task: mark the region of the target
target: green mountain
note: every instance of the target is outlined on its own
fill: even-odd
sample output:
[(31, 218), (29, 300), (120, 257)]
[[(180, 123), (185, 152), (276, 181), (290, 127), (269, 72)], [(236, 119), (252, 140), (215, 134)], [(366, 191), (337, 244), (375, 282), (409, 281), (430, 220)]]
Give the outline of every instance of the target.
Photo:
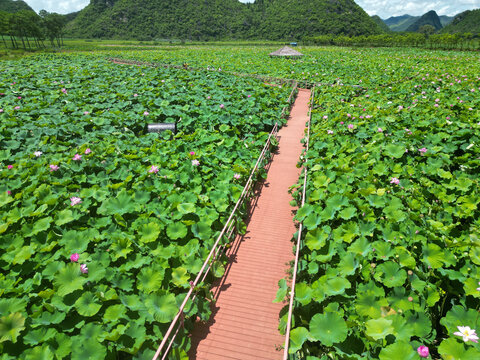
[(423, 15), (406, 29), (407, 32), (418, 32), (423, 26), (428, 25), (433, 26), (436, 32), (437, 31), (441, 29), (443, 27), (440, 21), (440, 19), (435, 11), (431, 10)]
[(371, 15), (372, 20), (384, 31), (382, 32), (390, 32), (391, 30), (385, 22), (377, 15), (373, 15), (372, 17)]
[(480, 34), (480, 9), (476, 9), (474, 10), (468, 10), (457, 15), (456, 15), (451, 23), (443, 28), (441, 32), (444, 33), (465, 33)]
[(390, 29), (390, 30), (398, 32), (404, 31), (408, 30), (406, 29), (421, 17), (417, 16), (413, 16), (406, 14), (405, 15), (399, 16), (394, 16), (389, 18), (385, 20), (384, 21)]
[(67, 36), (93, 38), (158, 39), (182, 39), (201, 40), (224, 39), (249, 39), (294, 40), (309, 36), (325, 34), (335, 34), (356, 35), (381, 33), (380, 27), (352, 0), (257, 0), (253, 3), (242, 3), (237, 0), (91, 0), (89, 5), (81, 11), (75, 19), (67, 25)]
[(20, 1), (8, 0), (0, 0), (0, 11), (3, 11), (9, 13), (15, 13), (23, 10), (34, 11), (28, 4), (23, 1), (19, 0)]

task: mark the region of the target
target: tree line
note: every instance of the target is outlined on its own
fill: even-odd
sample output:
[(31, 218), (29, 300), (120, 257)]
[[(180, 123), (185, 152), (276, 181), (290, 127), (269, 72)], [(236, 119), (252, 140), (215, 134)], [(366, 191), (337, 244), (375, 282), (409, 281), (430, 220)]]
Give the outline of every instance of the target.
[(347, 36), (322, 35), (303, 38), (303, 43), (307, 45), (319, 45), (354, 46), (365, 47), (363, 46), (374, 47), (419, 47), (431, 49), (448, 50), (478, 50), (480, 46), (479, 38), (471, 33), (455, 34), (442, 34), (408, 33), (399, 34), (395, 33), (391, 34), (368, 35), (356, 36), (351, 37)]
[(43, 9), (38, 15), (35, 12), (27, 10), (22, 10), (15, 13), (8, 13), (0, 10), (0, 34), (3, 44), (6, 48), (11, 47), (15, 49), (23, 47), (23, 49), (32, 48), (45, 48), (44, 41), (48, 40), (53, 47), (63, 45), (63, 31), (66, 22), (64, 16), (56, 13), (49, 13)]

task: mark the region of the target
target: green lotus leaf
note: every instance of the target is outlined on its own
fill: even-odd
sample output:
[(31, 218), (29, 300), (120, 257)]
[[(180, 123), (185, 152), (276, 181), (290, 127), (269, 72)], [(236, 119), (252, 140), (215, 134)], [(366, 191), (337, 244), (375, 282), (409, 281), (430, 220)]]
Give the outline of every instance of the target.
[(195, 204), (191, 203), (182, 203), (177, 206), (177, 210), (182, 214), (187, 214), (195, 212), (196, 209)]
[(287, 286), (286, 280), (284, 279), (280, 279), (278, 283), (279, 289), (277, 290), (276, 297), (273, 301), (275, 303), (279, 303), (284, 301), (286, 297), (288, 289)]
[(337, 267), (340, 272), (340, 275), (344, 277), (354, 274), (358, 266), (359, 265), (355, 255), (353, 253), (349, 252), (347, 254), (342, 257)]
[(153, 316), (155, 320), (161, 323), (170, 323), (178, 312), (178, 308), (173, 294), (161, 295), (155, 294), (151, 294), (146, 297), (145, 302), (145, 306), (148, 312)]
[(0, 343), (7, 341), (11, 341), (16, 344), (17, 338), (20, 334), (25, 328), (24, 323), (25, 325), (25, 319), (22, 314), (17, 312), (18, 313), (12, 313), (8, 315), (4, 316), (0, 318)]
[(182, 267), (179, 267), (172, 270), (172, 281), (175, 285), (179, 287), (183, 287), (187, 284), (190, 277), (188, 273), (187, 269), (186, 269)]
[(295, 300), (297, 301), (304, 306), (308, 304), (312, 301), (312, 297), (313, 291), (310, 286), (304, 283), (297, 283), (295, 287)]
[(142, 299), (137, 295), (131, 295), (121, 294), (120, 293), (119, 298), (122, 304), (128, 308), (133, 311), (137, 311), (143, 309), (144, 307)]
[(307, 203), (302, 207), (298, 209), (296, 214), (295, 219), (299, 221), (302, 221), (309, 215), (314, 211), (314, 207), (311, 205)]
[(55, 342), (57, 346), (55, 347), (54, 351), (56, 356), (61, 359), (66, 357), (66, 356), (71, 354), (72, 348), (72, 337), (67, 335), (63, 333), (58, 333), (55, 337)]
[(322, 221), (322, 217), (317, 213), (312, 213), (306, 217), (303, 221), (303, 225), (309, 230), (313, 230), (317, 228), (317, 227)]
[(392, 261), (388, 261), (376, 267), (375, 275), (375, 279), (380, 282), (382, 282), (385, 286), (390, 287), (394, 287), (401, 286), (404, 284), (407, 277), (407, 272), (403, 269), (396, 263)]
[(50, 313), (49, 311), (43, 311), (40, 317), (34, 318), (32, 320), (32, 326), (35, 327), (42, 325), (46, 325), (46, 326), (54, 324), (58, 324), (62, 322), (65, 318), (66, 317), (66, 313), (61, 311), (54, 311)]
[(13, 201), (14, 201), (13, 197), (9, 195), (8, 195), (6, 191), (1, 191), (0, 194), (0, 208), (9, 203)]
[(307, 329), (303, 327), (299, 327), (294, 329), (290, 332), (289, 354), (294, 354), (299, 350), (301, 349), (305, 341), (308, 339), (309, 333)]
[(83, 276), (80, 270), (80, 265), (76, 263), (71, 263), (66, 266), (60, 269), (58, 273), (54, 278), (54, 285), (57, 290), (57, 294), (62, 297), (73, 292), (73, 291), (82, 289), (85, 282), (86, 282), (87, 278)]
[(142, 291), (148, 294), (156, 291), (161, 288), (165, 270), (157, 268), (149, 267), (143, 267), (137, 276), (137, 288)]
[(0, 316), (8, 315), (9, 314), (18, 312), (22, 312), (26, 310), (27, 302), (24, 298), (16, 298), (10, 297), (12, 298), (0, 298)]
[(82, 253), (86, 251), (91, 240), (87, 233), (81, 231), (72, 230), (64, 232), (62, 237), (59, 241), (59, 244), (63, 246), (67, 254), (78, 253)]
[(309, 230), (305, 236), (305, 243), (308, 248), (312, 250), (319, 250), (324, 247), (329, 236), (329, 233), (327, 228), (323, 227), (324, 228), (317, 228), (314, 230), (310, 231)]
[(73, 338), (72, 344), (73, 344), (71, 352), (71, 360), (82, 360), (86, 359), (95, 360), (105, 360), (107, 352), (107, 348), (94, 338), (89, 338), (82, 336), (77, 336)]
[(33, 346), (43, 342), (45, 342), (55, 337), (58, 331), (54, 328), (48, 328), (48, 331), (42, 328), (40, 329), (28, 331), (23, 338), (23, 342), (26, 344)]
[(133, 251), (132, 246), (132, 241), (126, 237), (117, 237), (114, 241), (110, 247), (110, 253), (113, 257), (116, 260), (122, 257), (126, 259), (127, 255)]
[(127, 292), (131, 291), (132, 289), (133, 284), (133, 280), (124, 276), (118, 276), (112, 279), (112, 285), (118, 288)]
[(214, 277), (218, 278), (222, 277), (225, 273), (225, 267), (223, 263), (219, 260), (217, 260), (213, 262), (211, 270)]
[(355, 216), (357, 211), (355, 207), (350, 206), (346, 208), (339, 212), (339, 217), (340, 217), (345, 220), (348, 220)]
[(407, 148), (403, 145), (400, 145), (390, 144), (385, 147), (384, 152), (385, 155), (388, 156), (399, 159), (400, 158), (405, 154), (405, 149)]
[(126, 310), (125, 306), (118, 304), (116, 305), (112, 305), (107, 308), (103, 317), (104, 321), (108, 322), (113, 321), (115, 321), (121, 318), (125, 318), (126, 314)]
[(208, 240), (212, 235), (212, 230), (210, 225), (204, 222), (198, 222), (193, 225), (192, 226), (192, 232), (194, 236), (202, 240)]
[(394, 333), (394, 329), (392, 325), (392, 321), (384, 318), (377, 319), (371, 319), (366, 322), (366, 327), (365, 334), (375, 340), (384, 339), (386, 336)]
[(401, 341), (396, 341), (396, 342), (383, 348), (382, 349), (379, 355), (379, 360), (414, 360), (418, 359), (418, 353), (413, 349), (411, 345), (405, 342)]
[(348, 198), (345, 197), (337, 194), (327, 199), (326, 203), (327, 207), (329, 207), (334, 210), (337, 211), (348, 204)]
[(351, 287), (351, 283), (346, 279), (341, 277), (334, 277), (328, 279), (326, 284), (325, 287), (325, 294), (331, 296), (343, 294), (345, 290)]
[(152, 242), (156, 240), (160, 234), (163, 228), (160, 223), (156, 222), (150, 222), (147, 224), (145, 224), (141, 226), (138, 230), (138, 232), (140, 236), (140, 242), (147, 243)]
[(128, 194), (125, 190), (121, 190), (117, 195), (117, 197), (108, 199), (102, 203), (102, 204), (98, 209), (98, 213), (104, 215), (112, 215), (116, 214), (121, 215), (128, 213), (131, 213), (135, 211), (135, 202), (132, 196)]
[(80, 298), (75, 302), (75, 308), (79, 314), (86, 317), (90, 317), (96, 314), (100, 309), (102, 305), (97, 302), (97, 298), (93, 293), (89, 292), (84, 292)]
[(54, 355), (47, 344), (42, 346), (38, 346), (31, 349), (29, 349), (24, 353), (25, 357), (25, 360), (50, 360), (54, 358)]
[(45, 231), (49, 228), (52, 221), (53, 220), (52, 217), (46, 217), (35, 222), (31, 231), (28, 235), (27, 233), (26, 236), (33, 236), (41, 232)]
[(184, 238), (187, 234), (188, 230), (186, 226), (183, 223), (179, 222), (175, 222), (170, 224), (167, 226), (167, 234), (170, 239), (174, 240)]
[(429, 243), (429, 244), (423, 247), (423, 258), (424, 260), (431, 268), (436, 269), (442, 267), (444, 262), (444, 252), (439, 246), (435, 244)]
[(79, 216), (74, 216), (74, 214), (70, 209), (66, 209), (57, 213), (57, 214), (55, 222), (56, 225), (59, 226), (69, 223), (77, 219), (78, 217)]
[(327, 346), (331, 346), (335, 343), (343, 342), (346, 339), (348, 332), (347, 326), (345, 321), (342, 317), (335, 313), (328, 312), (324, 314), (318, 314), (314, 315), (310, 321), (309, 326), (311, 338), (312, 341), (320, 341), (323, 345)]
[(411, 326), (413, 330), (415, 335), (419, 337), (426, 337), (431, 331), (432, 326), (431, 322), (429, 318), (426, 314), (422, 312), (419, 312), (414, 314), (410, 314), (406, 319), (407, 323)]
[(477, 354), (468, 354), (465, 345), (461, 343), (455, 338), (451, 337), (443, 341), (438, 348), (438, 352), (442, 357), (442, 359), (449, 360), (469, 360), (475, 358), (475, 356), (472, 357), (471, 355), (479, 355)]

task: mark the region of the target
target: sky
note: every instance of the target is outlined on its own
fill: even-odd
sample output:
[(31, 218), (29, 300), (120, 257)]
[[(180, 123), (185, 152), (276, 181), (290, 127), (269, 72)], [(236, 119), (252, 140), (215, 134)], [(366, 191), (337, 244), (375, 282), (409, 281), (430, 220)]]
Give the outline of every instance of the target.
[[(425, 13), (431, 10), (435, 10), (438, 15), (444, 15), (453, 16), (463, 11), (480, 8), (480, 0), (419, 0), (415, 1), (409, 0), (354, 0), (359, 5), (370, 15), (378, 15), (382, 18), (385, 19), (391, 16), (398, 16), (406, 14), (417, 16)], [(61, 14), (65, 14), (83, 9), (91, 1), (87, 0), (25, 0), (37, 13), (43, 9), (49, 12), (56, 12)], [(253, 0), (239, 0), (243, 2), (253, 2)]]

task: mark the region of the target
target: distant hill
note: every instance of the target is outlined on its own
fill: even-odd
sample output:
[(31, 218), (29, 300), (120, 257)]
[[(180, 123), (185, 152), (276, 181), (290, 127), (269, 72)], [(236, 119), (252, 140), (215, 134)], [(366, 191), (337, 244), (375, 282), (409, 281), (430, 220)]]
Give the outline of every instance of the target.
[(0, 0), (0, 11), (4, 11), (8, 13), (15, 13), (23, 10), (34, 11), (28, 4), (23, 1), (19, 0), (20, 1), (8, 0)]
[(382, 32), (390, 32), (391, 30), (385, 22), (377, 15), (373, 15), (372, 17), (371, 15), (372, 20), (384, 31)]
[(398, 32), (404, 31), (417, 20), (421, 17), (417, 16), (413, 16), (406, 14), (405, 15), (399, 16), (394, 16), (389, 18), (385, 20), (384, 21), (390, 29), (390, 30)]
[(441, 15), (443, 16), (439, 16), (440, 20), (441, 23), (443, 27), (444, 27), (452, 22), (454, 18), (454, 16), (449, 16)]
[(468, 10), (459, 14), (455, 16), (452, 22), (441, 30), (442, 33), (465, 33), (480, 34), (480, 9), (473, 10)]
[(305, 37), (325, 34), (362, 35), (376, 34), (382, 32), (378, 25), (352, 0), (257, 0), (253, 3), (242, 3), (236, 0), (91, 0), (89, 5), (79, 13), (77, 17), (67, 25), (66, 31), (68, 36), (87, 38), (119, 38), (144, 40), (155, 39), (181, 39), (202, 40), (225, 39), (249, 39), (296, 40)]
[(435, 11), (431, 10), (423, 15), (406, 29), (407, 32), (418, 32), (421, 27), (426, 25), (430, 25), (434, 27), (436, 31), (440, 30), (443, 27), (440, 21), (440, 19)]

